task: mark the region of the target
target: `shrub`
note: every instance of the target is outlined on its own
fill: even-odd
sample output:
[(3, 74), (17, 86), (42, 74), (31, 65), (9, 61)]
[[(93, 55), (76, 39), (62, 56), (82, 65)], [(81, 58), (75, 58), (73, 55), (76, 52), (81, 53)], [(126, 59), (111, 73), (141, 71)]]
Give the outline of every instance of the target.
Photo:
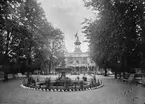
[(80, 81), (79, 85), (80, 83), (80, 85), (81, 90), (84, 86), (84, 85), (83, 81)]
[(33, 77), (29, 77), (28, 80), (27, 84), (28, 86), (32, 86), (36, 85), (36, 83)]
[(51, 79), (47, 77), (45, 80), (45, 83), (47, 87), (50, 87), (51, 81)]
[(68, 89), (69, 87), (72, 83), (71, 79), (67, 77), (64, 79), (64, 89)]
[(83, 80), (86, 81), (87, 81), (87, 77), (83, 76)]

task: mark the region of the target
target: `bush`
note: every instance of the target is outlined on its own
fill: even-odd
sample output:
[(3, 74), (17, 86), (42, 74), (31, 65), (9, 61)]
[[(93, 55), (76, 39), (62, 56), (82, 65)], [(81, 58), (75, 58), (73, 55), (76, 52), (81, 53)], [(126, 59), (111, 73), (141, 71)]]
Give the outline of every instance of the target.
[(50, 78), (46, 78), (45, 81), (46, 86), (49, 87), (50, 87), (51, 81), (51, 79)]
[(83, 76), (83, 80), (86, 81), (87, 81), (87, 77)]
[(80, 85), (81, 90), (84, 86), (84, 85), (83, 81), (80, 81), (79, 85), (80, 83)]
[(72, 82), (70, 78), (66, 77), (65, 80), (65, 82), (68, 86), (72, 84)]
[(28, 80), (27, 84), (28, 86), (32, 86), (36, 85), (36, 83), (34, 79), (32, 78), (34, 77), (29, 77)]

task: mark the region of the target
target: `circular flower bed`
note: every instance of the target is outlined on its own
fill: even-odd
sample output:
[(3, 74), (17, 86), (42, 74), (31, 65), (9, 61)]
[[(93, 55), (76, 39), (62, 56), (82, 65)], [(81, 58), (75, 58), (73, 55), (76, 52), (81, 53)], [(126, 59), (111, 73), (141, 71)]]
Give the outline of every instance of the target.
[(103, 86), (102, 81), (98, 80), (97, 81), (95, 77), (94, 77), (89, 81), (86, 80), (86, 78), (83, 78), (83, 80), (71, 80), (71, 79), (67, 77), (63, 78), (58, 78), (55, 80), (51, 80), (51, 78), (46, 78), (45, 81), (39, 81), (38, 79), (36, 80), (32, 77), (27, 78), (29, 79), (24, 79), (21, 85), (24, 89), (25, 88), (31, 89), (44, 91), (63, 92), (68, 92), (79, 91), (90, 90), (99, 88)]

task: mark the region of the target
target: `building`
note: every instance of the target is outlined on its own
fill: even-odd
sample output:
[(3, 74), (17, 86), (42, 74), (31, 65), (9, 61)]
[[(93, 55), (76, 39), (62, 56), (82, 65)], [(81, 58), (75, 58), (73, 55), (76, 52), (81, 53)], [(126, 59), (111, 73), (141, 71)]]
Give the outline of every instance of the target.
[(92, 71), (96, 71), (95, 63), (90, 59), (89, 54), (88, 52), (82, 52), (80, 47), (81, 43), (78, 36), (76, 36), (76, 41), (74, 43), (75, 47), (74, 52), (70, 53), (66, 52), (65, 55), (65, 59), (66, 67), (70, 67), (72, 68), (74, 72), (84, 73), (85, 72)]

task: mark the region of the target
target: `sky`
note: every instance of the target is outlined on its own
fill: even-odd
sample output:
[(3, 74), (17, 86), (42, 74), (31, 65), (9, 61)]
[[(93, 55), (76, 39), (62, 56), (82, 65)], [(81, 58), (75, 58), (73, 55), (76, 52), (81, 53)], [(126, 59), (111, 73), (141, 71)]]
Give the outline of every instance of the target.
[(81, 45), (81, 49), (84, 53), (85, 52), (88, 50), (88, 43), (84, 42), (86, 38), (82, 32), (82, 26), (81, 24), (84, 20), (84, 18), (88, 18), (92, 16), (92, 12), (88, 10), (88, 9), (84, 7), (84, 4), (82, 0), (38, 0), (43, 8), (47, 17), (48, 21), (52, 23), (52, 25), (60, 29), (64, 34), (65, 40), (64, 38), (66, 48), (68, 52), (73, 52), (75, 47), (74, 43), (76, 39), (75, 36), (76, 33), (78, 33), (79, 38), (82, 43)]

